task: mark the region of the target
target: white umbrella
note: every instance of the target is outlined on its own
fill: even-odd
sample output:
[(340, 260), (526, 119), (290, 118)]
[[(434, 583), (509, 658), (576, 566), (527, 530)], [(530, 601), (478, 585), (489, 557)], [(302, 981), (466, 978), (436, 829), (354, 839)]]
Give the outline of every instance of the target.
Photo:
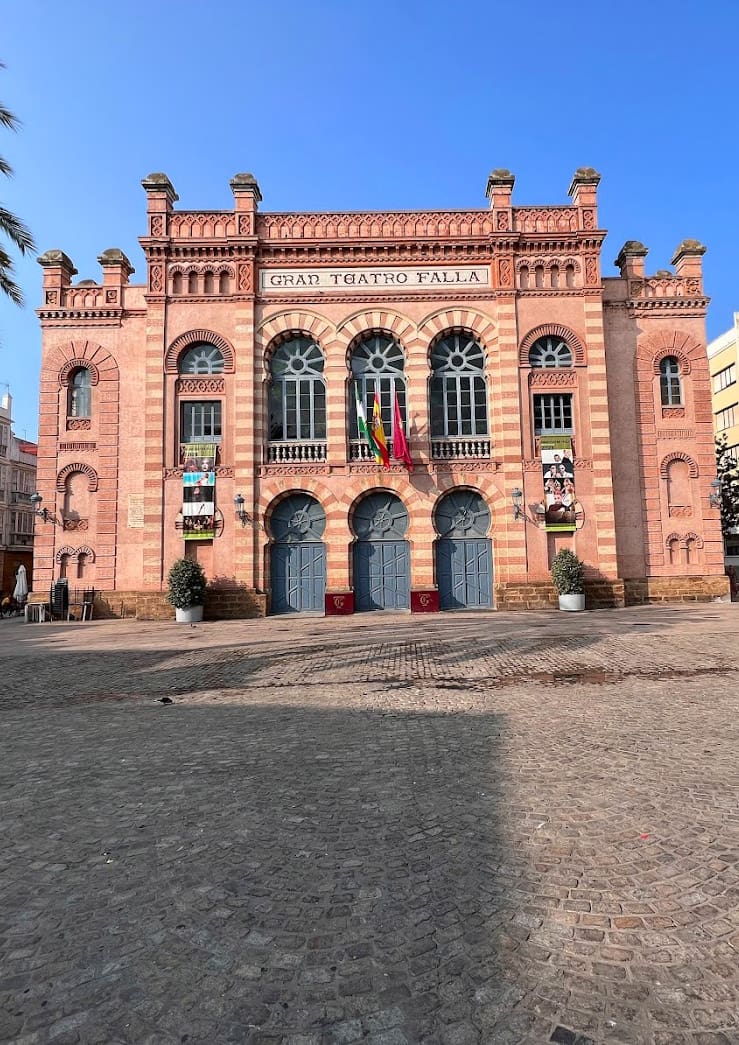
[(20, 604), (24, 604), (28, 594), (28, 586), (25, 565), (19, 565), (16, 577), (16, 584), (13, 593), (13, 598)]

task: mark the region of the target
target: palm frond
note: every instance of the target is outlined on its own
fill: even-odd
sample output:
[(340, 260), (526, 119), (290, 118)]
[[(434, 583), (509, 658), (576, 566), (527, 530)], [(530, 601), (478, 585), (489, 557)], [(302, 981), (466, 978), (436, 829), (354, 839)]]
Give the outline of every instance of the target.
[(35, 251), (35, 244), (31, 232), (22, 221), (4, 208), (0, 207), (0, 232), (5, 233), (24, 255), (28, 251)]
[(9, 163), (2, 157), (0, 157), (0, 173), (11, 178), (13, 174), (13, 169)]
[(14, 281), (9, 277), (7, 268), (0, 265), (0, 292), (7, 296), (17, 305), (22, 307), (24, 303), (23, 295), (20, 289)]
[(20, 126), (20, 122), (16, 116), (11, 111), (7, 109), (0, 103), (0, 125), (6, 128), (6, 129), (15, 130)]

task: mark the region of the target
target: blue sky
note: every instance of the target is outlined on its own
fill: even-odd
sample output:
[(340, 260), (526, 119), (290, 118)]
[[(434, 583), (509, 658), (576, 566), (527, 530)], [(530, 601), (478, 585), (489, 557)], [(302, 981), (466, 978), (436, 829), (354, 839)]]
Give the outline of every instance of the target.
[[(611, 264), (625, 239), (640, 239), (649, 247), (648, 272), (668, 267), (677, 243), (689, 236), (706, 243), (705, 280), (712, 301), (708, 321), (709, 340), (728, 328), (739, 305), (739, 138), (736, 132), (739, 85), (736, 70), (739, 5), (732, 0), (616, 3), (472, 0), (452, 4), (431, 0), (274, 0), (266, 3), (127, 0), (122, 4), (28, 0), (4, 5), (0, 98), (24, 123), (19, 135), (0, 131), (0, 153), (15, 166), (15, 179), (0, 184), (0, 201), (30, 225), (40, 251), (61, 248), (73, 259), (81, 278), (99, 278), (98, 253), (120, 246), (137, 269), (133, 281), (143, 281), (143, 258), (136, 238), (144, 232), (145, 196), (139, 181), (152, 171), (166, 171), (180, 196), (180, 208), (231, 208), (229, 181), (235, 172), (252, 171), (260, 181), (264, 210), (483, 208), (487, 175), (493, 167), (509, 167), (516, 175), (515, 204), (564, 203), (572, 174), (579, 165), (600, 170), (600, 224), (608, 230), (603, 273), (616, 274)], [(18, 277), (28, 302), (24, 311), (0, 300), (0, 392), (10, 383), (18, 434), (36, 438), (40, 335), (34, 310), (40, 302), (41, 268), (30, 258), (18, 261)]]

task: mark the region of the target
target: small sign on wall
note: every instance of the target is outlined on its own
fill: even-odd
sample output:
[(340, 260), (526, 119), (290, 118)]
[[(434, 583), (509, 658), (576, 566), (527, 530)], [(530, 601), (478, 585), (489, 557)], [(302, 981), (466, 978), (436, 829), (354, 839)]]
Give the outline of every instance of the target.
[(128, 501), (128, 528), (144, 528), (144, 494), (136, 494), (129, 494)]

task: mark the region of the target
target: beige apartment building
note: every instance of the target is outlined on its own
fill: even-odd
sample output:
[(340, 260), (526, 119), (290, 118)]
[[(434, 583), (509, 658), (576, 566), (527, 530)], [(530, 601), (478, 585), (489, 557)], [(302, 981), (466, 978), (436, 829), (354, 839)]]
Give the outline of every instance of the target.
[(31, 497), (36, 487), (37, 444), (16, 437), (13, 431), (12, 412), (12, 396), (6, 391), (0, 398), (0, 590), (3, 595), (12, 593), (15, 585), (15, 574), (19, 565), (25, 565), (29, 578), (32, 570), (34, 523), (34, 515)]
[[(733, 326), (710, 343), (707, 348), (712, 387), (712, 405), (716, 437), (726, 436), (729, 449), (735, 460), (739, 461), (739, 384), (736, 379), (739, 368), (739, 312), (735, 312), (733, 318)], [(727, 541), (725, 546), (726, 562), (739, 568), (739, 532), (735, 538)]]

